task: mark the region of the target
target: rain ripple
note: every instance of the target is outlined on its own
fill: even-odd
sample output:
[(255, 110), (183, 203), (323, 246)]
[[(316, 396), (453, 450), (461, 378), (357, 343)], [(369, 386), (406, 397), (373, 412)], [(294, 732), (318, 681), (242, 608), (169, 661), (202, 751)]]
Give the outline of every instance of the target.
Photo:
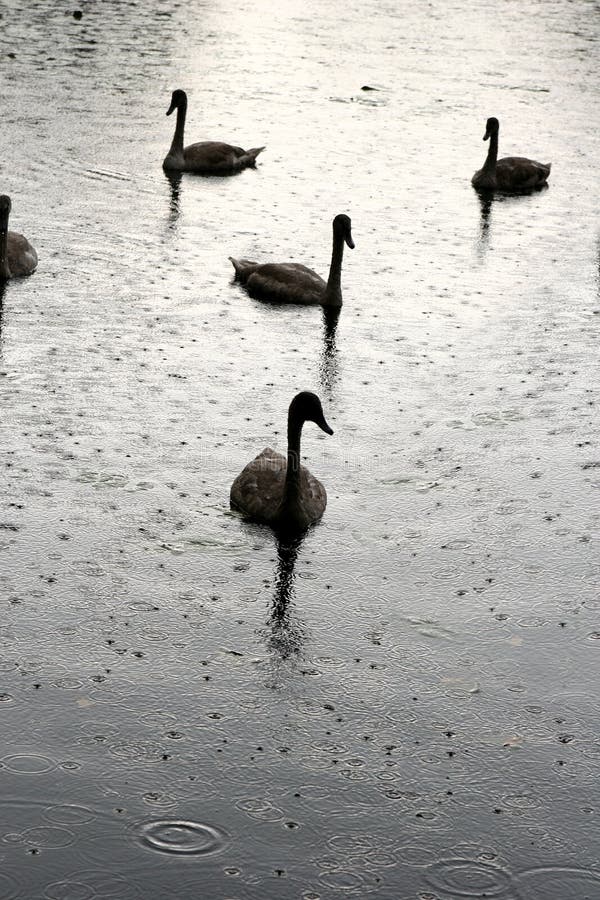
[[(76, 885), (91, 890), (90, 896), (107, 900), (142, 900), (142, 894), (135, 884), (118, 875), (101, 870), (87, 870), (82, 872), (71, 873), (66, 881), (62, 883), (67, 891), (71, 889), (76, 892)], [(48, 894), (54, 900), (83, 900), (84, 895), (80, 896), (76, 893)], [(48, 887), (57, 887), (57, 885), (52, 885)]]
[(48, 772), (55, 768), (56, 763), (52, 760), (45, 757), (34, 755), (11, 755), (3, 758), (1, 761), (6, 768), (10, 771), (17, 774), (34, 775)]
[(366, 871), (361, 871), (358, 869), (336, 869), (319, 874), (319, 879), (322, 884), (335, 890), (340, 892), (357, 894), (361, 896), (369, 892), (377, 890), (381, 887), (382, 879)]
[(48, 808), (41, 814), (52, 822), (62, 825), (76, 826), (88, 823), (92, 821), (96, 818), (96, 813), (86, 807), (71, 805), (56, 805)]
[(0, 873), (0, 900), (16, 900), (21, 894), (18, 884), (15, 879), (12, 878), (7, 875)]
[(282, 810), (274, 806), (269, 800), (261, 798), (252, 798), (238, 801), (235, 806), (251, 818), (263, 821), (275, 822), (280, 820), (284, 815)]
[(74, 843), (76, 839), (75, 833), (69, 829), (61, 827), (41, 825), (29, 829), (21, 833), (20, 839), (26, 843), (34, 846), (38, 848), (55, 849), (63, 848)]
[(425, 876), (428, 883), (437, 891), (452, 898), (507, 898), (515, 895), (511, 893), (511, 877), (507, 872), (497, 866), (477, 860), (461, 859), (439, 860), (430, 866)]
[(44, 891), (44, 896), (52, 900), (89, 900), (95, 895), (95, 891), (88, 885), (77, 882), (69, 881), (61, 881), (47, 885)]
[(140, 839), (143, 845), (153, 850), (166, 853), (184, 855), (212, 855), (223, 851), (228, 842), (228, 836), (221, 829), (204, 824), (181, 820), (158, 820), (144, 824), (141, 832)]
[(519, 874), (516, 879), (521, 897), (525, 900), (564, 900), (571, 897), (580, 900), (596, 900), (600, 895), (600, 871), (582, 868), (553, 866), (529, 869)]

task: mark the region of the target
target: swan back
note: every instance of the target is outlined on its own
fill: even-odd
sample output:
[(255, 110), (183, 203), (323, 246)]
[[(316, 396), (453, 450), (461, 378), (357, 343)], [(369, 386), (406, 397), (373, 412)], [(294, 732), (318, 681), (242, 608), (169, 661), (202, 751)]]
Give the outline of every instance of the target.
[(517, 157), (506, 157), (499, 160), (496, 165), (496, 184), (498, 190), (509, 192), (525, 192), (545, 185), (550, 174), (552, 164), (543, 164), (527, 158)]
[(242, 511), (251, 518), (258, 521), (268, 522), (273, 519), (283, 497), (287, 464), (285, 456), (269, 447), (267, 447), (246, 466), (233, 482), (230, 492), (230, 502), (233, 507)]
[(0, 278), (20, 277), (32, 274), (38, 263), (38, 257), (34, 247), (30, 243), (22, 234), (8, 230), (8, 221), (12, 205), (10, 198), (6, 195), (0, 195)]

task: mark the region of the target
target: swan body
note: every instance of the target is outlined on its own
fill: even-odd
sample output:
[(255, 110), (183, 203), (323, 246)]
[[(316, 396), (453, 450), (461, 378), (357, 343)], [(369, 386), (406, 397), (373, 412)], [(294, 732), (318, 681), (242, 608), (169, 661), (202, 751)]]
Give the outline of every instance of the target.
[(235, 277), (247, 288), (249, 295), (265, 301), (312, 305), (335, 306), (342, 306), (341, 275), (344, 242), (352, 249), (355, 245), (352, 238), (350, 217), (340, 214), (333, 219), (333, 248), (329, 276), (326, 282), (310, 268), (298, 263), (261, 264), (245, 259), (229, 258), (235, 268)]
[(245, 168), (255, 166), (256, 158), (264, 147), (247, 150), (221, 142), (200, 142), (184, 147), (184, 132), (187, 107), (187, 96), (184, 90), (175, 90), (172, 94), (171, 103), (166, 115), (171, 115), (173, 111), (177, 110), (176, 128), (170, 149), (163, 162), (163, 168), (169, 172), (193, 172), (201, 174), (227, 175), (235, 173)]
[(472, 179), (472, 183), (475, 188), (485, 191), (493, 191), (497, 190), (506, 193), (524, 193), (545, 186), (551, 170), (551, 164), (544, 164), (524, 157), (505, 157), (497, 160), (499, 123), (497, 118), (492, 117), (487, 120), (486, 129), (483, 140), (490, 140), (490, 145), (487, 157), (482, 169), (476, 172)]
[(11, 208), (11, 199), (6, 195), (0, 195), (0, 279), (31, 275), (36, 268), (38, 263), (37, 252), (25, 237), (19, 233), (8, 230), (8, 220)]
[(334, 433), (325, 420), (319, 398), (311, 392), (301, 392), (293, 399), (288, 411), (288, 446), (287, 457), (267, 447), (246, 466), (233, 482), (230, 492), (230, 505), (255, 521), (269, 525), (281, 531), (299, 532), (304, 530), (321, 518), (326, 507), (327, 495), (325, 488), (300, 462), (300, 441), (302, 428), (305, 421), (313, 421), (328, 434)]

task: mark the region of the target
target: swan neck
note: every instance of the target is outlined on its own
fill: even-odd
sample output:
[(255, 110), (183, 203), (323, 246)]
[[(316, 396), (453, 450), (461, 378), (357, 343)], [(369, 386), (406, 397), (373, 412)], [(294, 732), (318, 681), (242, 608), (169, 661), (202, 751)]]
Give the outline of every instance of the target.
[(10, 270), (8, 264), (8, 234), (7, 221), (2, 221), (0, 224), (0, 278), (10, 278), (11, 276)]
[(284, 495), (284, 501), (287, 501), (297, 496), (300, 478), (300, 462), (301, 434), (304, 420), (300, 419), (290, 410), (288, 414), (288, 426), (287, 433), (288, 441), (286, 477)]
[(325, 296), (324, 305), (338, 306), (342, 306), (341, 279), (341, 275), (344, 245), (344, 238), (343, 234), (334, 234), (331, 262)]
[(487, 171), (490, 170), (494, 170), (496, 165), (498, 153), (498, 132), (493, 132), (490, 136), (490, 143), (488, 152), (483, 169)]
[(184, 134), (187, 106), (187, 98), (181, 100), (177, 108), (177, 114), (176, 125), (174, 135), (169, 153), (172, 154), (179, 154), (183, 152), (184, 144)]

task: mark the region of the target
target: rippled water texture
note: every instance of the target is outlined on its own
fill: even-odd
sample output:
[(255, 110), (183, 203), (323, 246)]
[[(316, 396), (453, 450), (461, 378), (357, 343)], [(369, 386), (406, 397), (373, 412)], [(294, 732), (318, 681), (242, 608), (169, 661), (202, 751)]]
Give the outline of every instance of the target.
[[(11, 225), (34, 243), (41, 259), (36, 275), (1, 288), (0, 365), (2, 496), (0, 518), (0, 900), (331, 899), (348, 896), (406, 900), (598, 900), (600, 564), (598, 553), (600, 458), (597, 424), (600, 307), (597, 193), (598, 8), (587, 0), (409, 2), (86, 2), (75, 4), (6, 0), (0, 11), (1, 88), (0, 191), (13, 197)], [(229, 486), (244, 464), (266, 445), (284, 448), (286, 405), (301, 388), (319, 393), (333, 437), (307, 424), (302, 450), (330, 496), (323, 522), (298, 545), (277, 545), (269, 532), (243, 522), (227, 508)], [(234, 284), (228, 256), (299, 261), (327, 274), (333, 215), (350, 214), (356, 248), (344, 255), (342, 313), (261, 305)], [(172, 138), (171, 90), (189, 92), (187, 141), (213, 139), (266, 148), (257, 167), (231, 178), (165, 178), (160, 165)], [(500, 152), (553, 162), (549, 189), (531, 196), (479, 200), (469, 182), (487, 152), (482, 137), (488, 115), (500, 119)]]

